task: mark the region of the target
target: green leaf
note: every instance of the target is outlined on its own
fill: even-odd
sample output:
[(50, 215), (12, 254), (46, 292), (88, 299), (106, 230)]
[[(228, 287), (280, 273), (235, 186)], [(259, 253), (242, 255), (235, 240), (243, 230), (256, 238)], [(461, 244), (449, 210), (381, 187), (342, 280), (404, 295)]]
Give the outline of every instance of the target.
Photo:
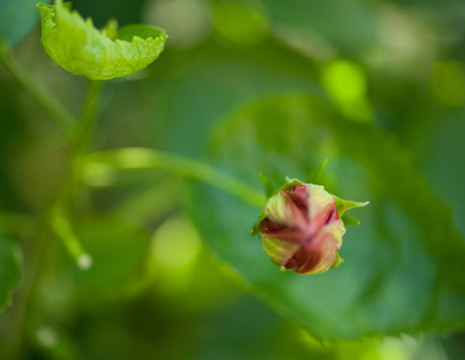
[(2, 0), (0, 3), (0, 44), (2, 44), (8, 48), (14, 47), (32, 28), (36, 23), (38, 21), (36, 13), (35, 4), (39, 1), (35, 0)]
[(336, 258), (332, 266), (330, 267), (333, 269), (338, 268), (344, 261), (344, 260), (339, 254), (338, 252), (336, 255)]
[(329, 158), (324, 185), (331, 193), (350, 198), (371, 199), (370, 207), (359, 213), (362, 225), (347, 230), (340, 253), (346, 261), (337, 269), (318, 275), (300, 275), (292, 272), (280, 273), (270, 262), (257, 237), (249, 237), (248, 230), (249, 222), (259, 213), (258, 209), (206, 185), (194, 184), (190, 193), (192, 216), (207, 245), (234, 269), (251, 289), (268, 302), (282, 314), (300, 324), (317, 337), (328, 339), (353, 339), (380, 334), (388, 335), (448, 332), (465, 327), (465, 244), (453, 226), (450, 210), (430, 192), (420, 174), (411, 165), (408, 154), (388, 135), (371, 126), (344, 120), (323, 101), (307, 96), (284, 96), (264, 99), (245, 108), (225, 124), (223, 132), (219, 132), (210, 153), (212, 162), (259, 189), (260, 185), (254, 169), (262, 169), (273, 179), (290, 175), (303, 178), (324, 156)]
[(411, 131), (422, 140), (418, 143), (411, 146), (419, 149), (421, 156), (419, 160), (421, 170), (425, 172), (430, 184), (439, 196), (443, 199), (455, 209), (456, 221), (456, 225), (461, 231), (462, 236), (465, 236), (465, 193), (463, 186), (465, 175), (465, 163), (461, 154), (465, 154), (465, 143), (463, 140), (463, 134), (465, 134), (465, 109), (462, 105), (462, 107), (444, 112), (440, 112), (436, 110), (429, 110), (429, 115), (433, 118), (428, 120), (428, 125), (421, 120), (411, 126), (416, 125)]
[(143, 25), (130, 25), (123, 27), (118, 31), (115, 20), (110, 20), (106, 27), (100, 31), (95, 28), (91, 19), (84, 20), (76, 11), (71, 11), (67, 3), (63, 4), (61, 0), (57, 0), (54, 6), (43, 4), (38, 4), (42, 25), (42, 36), (41, 40), (45, 50), (52, 59), (69, 72), (78, 75), (83, 75), (92, 80), (106, 80), (134, 73), (145, 68), (157, 58), (163, 50), (167, 36), (163, 30)]
[(18, 284), (21, 278), (21, 272), (19, 258), (19, 253), (17, 247), (10, 241), (6, 239), (0, 234), (0, 311), (11, 303), (11, 292)]
[[(213, 43), (188, 53), (166, 53), (161, 60), (164, 66), (154, 67), (153, 88), (147, 95), (152, 108), (151, 113), (157, 114), (155, 122), (152, 116), (146, 122), (153, 125), (145, 135), (153, 134), (147, 141), (158, 144), (157, 148), (189, 156), (199, 156), (207, 141), (209, 131), (218, 119), (233, 111), (239, 106), (258, 98), (264, 94), (300, 91), (318, 91), (316, 68), (308, 64), (308, 59), (301, 57), (283, 44), (274, 42), (262, 42), (241, 52), (231, 52)], [(186, 64), (192, 71), (180, 72), (177, 64)], [(282, 183), (283, 177), (276, 179), (265, 173), (276, 184)], [(161, 134), (156, 124), (163, 124), (163, 137)], [(193, 58), (204, 59), (201, 61), (192, 61)], [(213, 53), (220, 56), (208, 56)], [(197, 126), (190, 126), (194, 121)], [(261, 169), (256, 170), (256, 177)], [(181, 130), (189, 127), (189, 131)]]

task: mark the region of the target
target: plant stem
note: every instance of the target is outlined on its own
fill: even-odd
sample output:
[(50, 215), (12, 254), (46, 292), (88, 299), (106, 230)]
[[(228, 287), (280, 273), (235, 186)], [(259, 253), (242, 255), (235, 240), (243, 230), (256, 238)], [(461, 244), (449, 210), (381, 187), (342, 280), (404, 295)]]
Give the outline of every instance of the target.
[(75, 260), (78, 266), (83, 270), (88, 269), (92, 264), (92, 259), (89, 254), (86, 253), (80, 242), (76, 236), (69, 221), (67, 216), (65, 216), (65, 212), (58, 207), (56, 207), (53, 212), (51, 218), (51, 225), (53, 230), (59, 237), (63, 242), (66, 248)]
[(76, 122), (75, 118), (48, 89), (44, 87), (17, 62), (9, 55), (5, 53), (5, 50), (0, 49), (0, 58), (5, 68), (19, 85), (21, 85), (37, 103), (48, 116), (57, 124), (60, 129), (67, 137), (71, 137), (72, 130)]
[(75, 126), (71, 134), (68, 170), (57, 198), (51, 209), (50, 222), (52, 228), (57, 236), (62, 240), (68, 251), (73, 257), (80, 268), (84, 270), (90, 267), (92, 263), (91, 257), (85, 251), (74, 232), (70, 218), (71, 209), (75, 204), (75, 200), (79, 191), (79, 184), (78, 179), (80, 178), (82, 158), (87, 152), (89, 147), (96, 119), (96, 107), (103, 82), (99, 81), (91, 81), (79, 123)]
[(85, 169), (85, 176), (89, 179), (96, 175), (115, 170), (158, 170), (172, 172), (184, 177), (201, 181), (214, 186), (239, 198), (250, 204), (260, 207), (264, 207), (265, 199), (261, 193), (250, 187), (239, 180), (211, 166), (204, 162), (177, 155), (151, 149), (141, 148), (126, 148), (122, 149), (91, 154), (87, 159), (87, 165)]
[(74, 129), (71, 138), (73, 155), (77, 157), (81, 154), (86, 153), (89, 148), (91, 139), (95, 124), (96, 116), (96, 107), (99, 99), (99, 95), (104, 83), (103, 81), (90, 81), (88, 93), (84, 105), (81, 117), (78, 123)]

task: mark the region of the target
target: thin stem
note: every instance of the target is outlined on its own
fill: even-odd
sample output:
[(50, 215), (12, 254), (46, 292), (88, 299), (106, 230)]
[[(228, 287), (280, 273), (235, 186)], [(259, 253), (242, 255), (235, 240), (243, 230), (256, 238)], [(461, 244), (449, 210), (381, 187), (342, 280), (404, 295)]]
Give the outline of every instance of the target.
[(19, 85), (23, 87), (42, 109), (58, 126), (67, 137), (71, 136), (72, 130), (76, 121), (74, 117), (48, 89), (44, 87), (17, 62), (9, 55), (5, 53), (5, 50), (0, 49), (0, 60), (3, 64), (5, 68)]
[(87, 165), (85, 171), (86, 178), (91, 179), (95, 174), (108, 175), (104, 171), (123, 170), (158, 170), (172, 172), (184, 177), (201, 181), (214, 186), (239, 198), (250, 204), (260, 207), (264, 207), (265, 201), (264, 196), (259, 192), (245, 184), (239, 180), (211, 166), (204, 162), (156, 150), (143, 148), (127, 148), (116, 150), (103, 152), (90, 155), (87, 159)]
[(68, 251), (73, 257), (80, 268), (84, 270), (88, 269), (92, 264), (92, 259), (89, 254), (87, 254), (76, 236), (68, 219), (63, 210), (58, 207), (56, 207), (52, 213), (51, 218), (51, 224), (54, 231), (63, 242), (66, 247)]
[(69, 158), (69, 167), (55, 203), (52, 207), (50, 221), (52, 227), (57, 236), (62, 240), (68, 251), (74, 258), (80, 268), (84, 270), (89, 268), (92, 264), (92, 259), (85, 251), (82, 246), (73, 229), (72, 224), (69, 220), (70, 209), (75, 203), (77, 197), (79, 184), (78, 181), (81, 171), (82, 157), (88, 150), (94, 127), (96, 118), (96, 107), (103, 82), (97, 81), (90, 81), (88, 93), (85, 101), (82, 114), (79, 123), (75, 126), (71, 135), (71, 139)]
[(71, 135), (71, 140), (67, 173), (64, 179), (55, 204), (63, 207), (65, 203), (73, 199), (77, 189), (78, 183), (77, 179), (80, 172), (81, 160), (83, 155), (87, 152), (95, 123), (96, 115), (96, 106), (98, 99), (100, 90), (102, 86), (102, 82), (91, 81), (89, 84), (88, 94), (85, 101), (82, 114), (79, 123), (75, 126)]
[(90, 81), (88, 93), (85, 102), (81, 117), (72, 134), (72, 138), (71, 138), (73, 150), (75, 152), (74, 156), (78, 156), (79, 154), (84, 153), (88, 150), (95, 125), (96, 117), (96, 109), (100, 93), (104, 83), (103, 81)]

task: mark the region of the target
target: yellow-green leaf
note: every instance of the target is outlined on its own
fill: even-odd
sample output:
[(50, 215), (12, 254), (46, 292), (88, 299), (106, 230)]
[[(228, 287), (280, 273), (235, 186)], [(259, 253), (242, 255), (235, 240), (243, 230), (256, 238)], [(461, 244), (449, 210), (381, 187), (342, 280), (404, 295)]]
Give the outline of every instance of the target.
[(95, 28), (90, 18), (85, 20), (75, 11), (71, 11), (70, 3), (63, 4), (61, 0), (57, 0), (54, 5), (38, 4), (42, 26), (42, 36), (41, 40), (45, 50), (52, 59), (66, 70), (77, 75), (83, 75), (92, 80), (106, 80), (134, 73), (145, 68), (157, 58), (163, 50), (167, 36), (163, 30), (145, 25), (128, 25), (118, 30), (116, 22), (112, 19), (101, 31)]

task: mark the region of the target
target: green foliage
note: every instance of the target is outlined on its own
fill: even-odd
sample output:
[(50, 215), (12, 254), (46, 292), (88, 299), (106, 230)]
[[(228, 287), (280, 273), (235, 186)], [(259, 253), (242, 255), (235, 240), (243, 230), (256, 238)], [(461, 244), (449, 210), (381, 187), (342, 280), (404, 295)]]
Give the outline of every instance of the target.
[(21, 278), (21, 272), (19, 258), (19, 253), (17, 248), (11, 241), (7, 239), (0, 233), (0, 313), (6, 306), (10, 305), (11, 299), (11, 292), (18, 284)]
[[(332, 157), (326, 172), (333, 174), (329, 190), (334, 193), (373, 199), (369, 211), (359, 211), (363, 225), (346, 233), (341, 253), (346, 261), (342, 267), (318, 276), (302, 276), (291, 273), (279, 273), (263, 255), (259, 242), (244, 231), (256, 209), (227, 195), (199, 184), (191, 189), (192, 215), (210, 248), (231, 265), (253, 290), (258, 292), (274, 307), (311, 331), (315, 336), (325, 339), (352, 339), (369, 335), (429, 332), (441, 332), (465, 326), (465, 281), (460, 270), (465, 262), (465, 246), (452, 224), (450, 213), (444, 205), (426, 189), (421, 178), (407, 159), (405, 152), (388, 137), (371, 126), (359, 125), (340, 118), (326, 104), (314, 98), (305, 96), (273, 97), (256, 102), (236, 114), (217, 135), (223, 141), (215, 141), (211, 151), (211, 160), (241, 178), (258, 185), (253, 169), (261, 168), (274, 179), (291, 172), (301, 177), (310, 171), (322, 155)], [(271, 153), (277, 153), (280, 157), (288, 159), (285, 163), (277, 162)]]
[(78, 75), (83, 75), (92, 80), (106, 80), (134, 73), (145, 68), (157, 58), (163, 50), (167, 36), (162, 30), (144, 25), (131, 25), (118, 30), (115, 20), (111, 21), (100, 31), (96, 29), (90, 19), (85, 20), (75, 11), (71, 11), (69, 3), (63, 4), (61, 0), (57, 0), (54, 6), (43, 4), (38, 4), (42, 23), (42, 43), (46, 52), (52, 59), (69, 72)]

